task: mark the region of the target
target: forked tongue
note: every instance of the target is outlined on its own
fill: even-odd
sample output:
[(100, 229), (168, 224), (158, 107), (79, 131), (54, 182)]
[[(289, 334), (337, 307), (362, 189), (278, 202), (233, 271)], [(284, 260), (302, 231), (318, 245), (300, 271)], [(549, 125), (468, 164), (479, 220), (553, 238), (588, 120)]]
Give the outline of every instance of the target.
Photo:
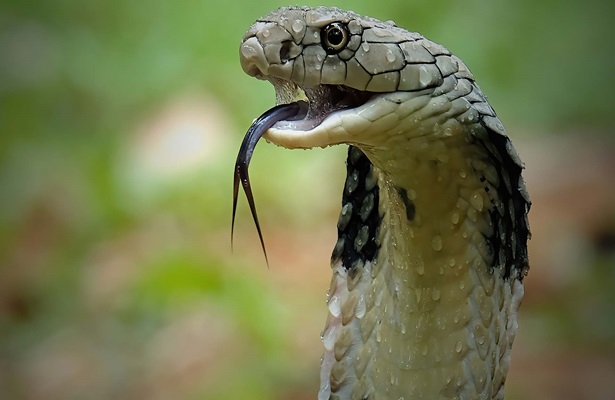
[(235, 219), (239, 185), (240, 181), (243, 187), (257, 230), (265, 258), (268, 266), (268, 260), (263, 238), (257, 214), (249, 178), (248, 169), (251, 158), (255, 148), (259, 140), (264, 134), (269, 129), (279, 121), (290, 121), (302, 119), (307, 115), (308, 105), (305, 101), (299, 101), (288, 104), (284, 104), (276, 106), (268, 110), (255, 120), (249, 128), (242, 142), (237, 158), (234, 171), (233, 198), (232, 224), (231, 231), (231, 247), (233, 243), (234, 223)]

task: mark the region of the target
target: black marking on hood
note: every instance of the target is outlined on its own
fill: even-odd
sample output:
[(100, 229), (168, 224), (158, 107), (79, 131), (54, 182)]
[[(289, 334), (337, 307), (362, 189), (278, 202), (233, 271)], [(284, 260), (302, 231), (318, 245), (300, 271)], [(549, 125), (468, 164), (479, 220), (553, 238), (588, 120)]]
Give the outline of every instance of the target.
[[(531, 204), (524, 193), (525, 189), (525, 184), (521, 175), (523, 167), (517, 163), (509, 153), (509, 148), (512, 148), (509, 138), (493, 131), (486, 126), (492, 146), (488, 146), (478, 141), (484, 148), (491, 163), (496, 166), (500, 183), (496, 189), (498, 198), (503, 204), (503, 214), (494, 206), (490, 209), (489, 214), (494, 227), (493, 234), (485, 239), (493, 252), (493, 266), (503, 266), (503, 278), (512, 277), (521, 280), (527, 273), (529, 266), (527, 247), (527, 242), (530, 236), (528, 214)], [(489, 149), (495, 149), (496, 155)], [(509, 186), (504, 182), (510, 182)]]
[(376, 258), (380, 243), (376, 240), (382, 219), (379, 209), (379, 188), (373, 171), (374, 167), (365, 154), (353, 146), (349, 146), (347, 162), (347, 173), (342, 200), (342, 209), (338, 222), (338, 241), (333, 251), (332, 258), (333, 263), (341, 259), (343, 266), (349, 273), (351, 277), (355, 276), (359, 269), (368, 261), (373, 262)]

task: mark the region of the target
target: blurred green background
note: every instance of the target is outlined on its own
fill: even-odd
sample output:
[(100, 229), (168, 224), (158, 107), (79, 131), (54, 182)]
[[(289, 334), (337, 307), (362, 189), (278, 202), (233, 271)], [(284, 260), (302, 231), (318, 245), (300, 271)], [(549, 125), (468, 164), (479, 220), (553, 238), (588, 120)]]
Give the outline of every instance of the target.
[[(326, 317), (325, 296), (330, 277), (329, 256), (333, 246), (344, 170), (344, 148), (293, 152), (262, 144), (256, 152), (251, 175), (270, 260), (267, 270), (245, 201), (240, 200), (234, 255), (229, 244), (232, 170), (239, 144), (251, 121), (274, 103), (272, 87), (244, 75), (238, 63), (238, 42), (253, 20), (286, 3), (279, 1), (49, 1), (4, 1), (0, 6), (0, 399), (315, 399), (321, 346), (319, 335)], [(534, 203), (532, 214), (531, 266), (507, 390), (510, 399), (615, 399), (615, 156), (613, 94), (615, 88), (614, 3), (605, 1), (401, 0), (378, 1), (356, 0), (326, 3), (397, 23), (445, 45), (467, 63), (502, 119), (527, 165), (526, 177)]]

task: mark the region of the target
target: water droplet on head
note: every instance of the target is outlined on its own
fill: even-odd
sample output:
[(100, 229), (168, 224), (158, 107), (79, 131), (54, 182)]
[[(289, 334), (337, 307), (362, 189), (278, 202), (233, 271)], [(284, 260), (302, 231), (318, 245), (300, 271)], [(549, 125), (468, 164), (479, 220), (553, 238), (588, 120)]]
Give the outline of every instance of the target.
[(366, 42), (365, 42), (361, 44), (361, 47), (364, 52), (368, 52), (370, 48), (368, 43)]
[(266, 38), (268, 38), (270, 36), (270, 32), (269, 29), (266, 29), (262, 31), (262, 36)]
[(432, 289), (432, 299), (435, 301), (439, 300), (441, 295), (441, 294), (440, 290), (436, 289)]
[(299, 33), (301, 32), (304, 27), (304, 25), (303, 21), (299, 20), (295, 20), (291, 25), (291, 28), (294, 32)]
[(395, 55), (391, 49), (388, 49), (386, 55), (386, 57), (387, 61), (392, 62), (394, 62), (396, 60), (396, 56)]
[(465, 170), (466, 169), (460, 169), (459, 174), (461, 178), (466, 178), (467, 174)]

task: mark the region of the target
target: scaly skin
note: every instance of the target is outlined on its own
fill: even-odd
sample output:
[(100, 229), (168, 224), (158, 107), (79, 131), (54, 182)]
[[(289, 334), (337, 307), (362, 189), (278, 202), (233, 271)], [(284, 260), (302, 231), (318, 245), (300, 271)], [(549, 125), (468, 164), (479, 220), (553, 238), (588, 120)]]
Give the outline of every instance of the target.
[[(329, 315), (323, 337), (324, 348), (319, 399), (502, 399), (512, 344), (517, 330), (517, 311), (524, 292), (522, 281), (528, 269), (527, 250), (529, 201), (521, 175), (522, 165), (501, 124), (463, 62), (438, 44), (391, 24), (333, 8), (282, 8), (257, 21), (245, 34), (241, 47), (241, 65), (247, 74), (273, 82), (279, 104), (307, 98), (311, 105), (312, 124), (277, 123), (265, 136), (270, 142), (289, 148), (323, 147), (343, 143), (350, 144), (347, 177), (338, 227), (339, 237), (332, 256), (333, 275), (328, 303)], [(348, 41), (340, 48), (326, 51), (323, 31), (338, 21), (347, 29)], [(331, 103), (332, 87), (360, 95), (369, 92), (370, 99), (340, 110)]]

